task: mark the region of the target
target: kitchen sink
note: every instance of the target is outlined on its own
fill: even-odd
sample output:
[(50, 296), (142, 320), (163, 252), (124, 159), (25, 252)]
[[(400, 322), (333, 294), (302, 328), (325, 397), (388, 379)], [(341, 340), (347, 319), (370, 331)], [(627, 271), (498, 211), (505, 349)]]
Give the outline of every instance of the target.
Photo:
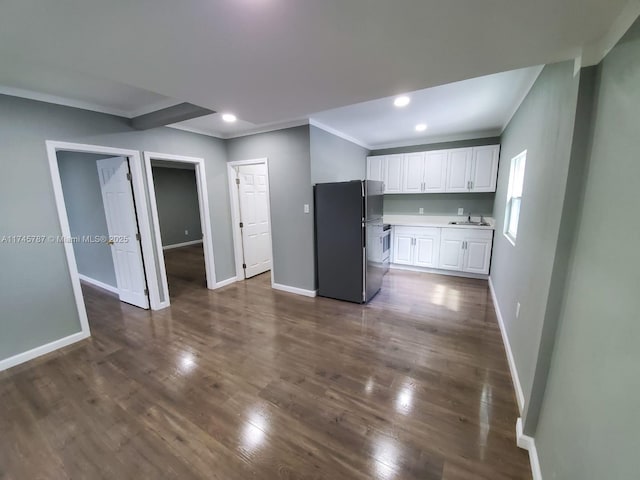
[(455, 225), (476, 226), (490, 226), (490, 224), (486, 222), (482, 222), (478, 221), (477, 222), (471, 221), (452, 221), (448, 223), (451, 225)]

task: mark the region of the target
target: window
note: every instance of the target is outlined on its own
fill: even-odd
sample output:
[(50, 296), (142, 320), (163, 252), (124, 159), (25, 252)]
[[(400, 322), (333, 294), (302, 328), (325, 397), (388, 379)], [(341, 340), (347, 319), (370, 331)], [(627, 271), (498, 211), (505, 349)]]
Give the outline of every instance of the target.
[(507, 199), (505, 216), (504, 231), (505, 235), (514, 246), (517, 236), (519, 219), (520, 215), (522, 199), (526, 157), (526, 150), (511, 160), (510, 172)]

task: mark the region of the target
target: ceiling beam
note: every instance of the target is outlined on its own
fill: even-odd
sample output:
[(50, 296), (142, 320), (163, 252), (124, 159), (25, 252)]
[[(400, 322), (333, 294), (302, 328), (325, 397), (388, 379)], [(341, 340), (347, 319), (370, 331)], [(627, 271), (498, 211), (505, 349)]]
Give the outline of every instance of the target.
[(135, 117), (130, 120), (131, 126), (139, 130), (145, 130), (180, 122), (210, 114), (217, 113), (213, 110), (209, 109), (185, 102), (146, 114)]

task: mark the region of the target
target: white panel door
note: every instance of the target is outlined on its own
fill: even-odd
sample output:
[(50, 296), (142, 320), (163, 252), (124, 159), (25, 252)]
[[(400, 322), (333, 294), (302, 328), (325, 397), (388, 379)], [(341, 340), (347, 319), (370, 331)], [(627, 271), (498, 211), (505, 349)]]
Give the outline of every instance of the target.
[(384, 164), (385, 156), (374, 156), (370, 157), (367, 157), (367, 179), (370, 180), (380, 181), (384, 181)]
[(447, 171), (448, 151), (433, 151), (425, 153), (424, 170), (424, 193), (438, 193), (445, 192), (446, 188)]
[(463, 271), (464, 253), (463, 247), (464, 241), (464, 235), (461, 230), (442, 228), (438, 267), (438, 268), (450, 270)]
[(424, 162), (424, 153), (412, 153), (404, 155), (402, 192), (405, 193), (419, 193), (423, 192)]
[(465, 245), (465, 254), (463, 271), (472, 273), (483, 274), (488, 274), (491, 255), (492, 239), (467, 239)]
[(109, 236), (111, 237), (107, 243), (112, 253), (118, 291), (120, 300), (145, 309), (149, 309), (149, 302), (140, 243), (137, 238), (138, 234), (138, 229), (131, 183), (129, 179), (129, 168), (128, 159), (121, 157), (97, 160), (97, 166)]
[(423, 267), (434, 268), (438, 268), (439, 246), (439, 239), (434, 236), (417, 236), (415, 240), (414, 265)]
[(403, 154), (387, 155), (386, 157), (385, 176), (384, 180), (385, 186), (385, 193), (402, 193), (403, 167)]
[(463, 149), (456, 149), (448, 151), (448, 160), (447, 173), (446, 192), (468, 192), (470, 187), (469, 183), (471, 178), (471, 170), (472, 148), (465, 148)]
[(471, 190), (475, 192), (495, 192), (496, 190), (498, 165), (499, 161), (499, 145), (490, 145), (492, 146), (473, 147), (471, 182)]
[(267, 168), (265, 164), (245, 165), (238, 167), (240, 216), (242, 224), (241, 228), (245, 267), (245, 279), (271, 270), (271, 241), (267, 192)]
[(411, 265), (413, 262), (413, 236), (402, 233), (395, 233), (393, 239), (393, 263), (400, 264)]

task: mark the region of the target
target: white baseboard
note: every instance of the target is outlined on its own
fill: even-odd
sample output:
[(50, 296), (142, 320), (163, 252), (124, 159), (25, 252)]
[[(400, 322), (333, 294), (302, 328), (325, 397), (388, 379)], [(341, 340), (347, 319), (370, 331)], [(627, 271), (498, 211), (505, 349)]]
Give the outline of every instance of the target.
[(523, 390), (519, 378), (514, 357), (508, 337), (503, 317), (501, 313), (491, 278), (489, 278), (489, 285), (492, 298), (501, 333), (507, 356), (508, 363), (516, 395), (519, 411), (522, 415), (524, 409), (525, 401)]
[(2, 360), (0, 360), (0, 371), (8, 369), (59, 349), (82, 340), (90, 336), (90, 332), (79, 332), (32, 349)]
[(276, 283), (272, 283), (272, 288), (283, 291), (304, 296), (311, 297), (317, 297), (317, 290), (308, 290)]
[(200, 240), (190, 241), (176, 244), (166, 245), (162, 247), (163, 250), (167, 250), (184, 247), (193, 245), (202, 244), (203, 240), (201, 238)]
[(533, 480), (542, 480), (542, 475), (537, 451), (534, 438), (523, 433), (522, 419), (518, 418), (516, 425), (516, 435), (518, 447), (527, 450), (529, 454)]
[(117, 295), (120, 294), (118, 288), (100, 281), (94, 279), (82, 274), (78, 274), (80, 280), (87, 283), (102, 289), (108, 291)]
[(488, 275), (472, 273), (438, 269), (423, 267), (390, 263), (390, 269), (410, 271), (425, 273), (431, 273), (440, 275), (460, 277), (466, 278), (481, 279), (485, 280), (489, 278)]
[(237, 281), (238, 281), (237, 277), (234, 276), (222, 281), (216, 283), (215, 288), (216, 289), (218, 289), (227, 286), (236, 282)]

